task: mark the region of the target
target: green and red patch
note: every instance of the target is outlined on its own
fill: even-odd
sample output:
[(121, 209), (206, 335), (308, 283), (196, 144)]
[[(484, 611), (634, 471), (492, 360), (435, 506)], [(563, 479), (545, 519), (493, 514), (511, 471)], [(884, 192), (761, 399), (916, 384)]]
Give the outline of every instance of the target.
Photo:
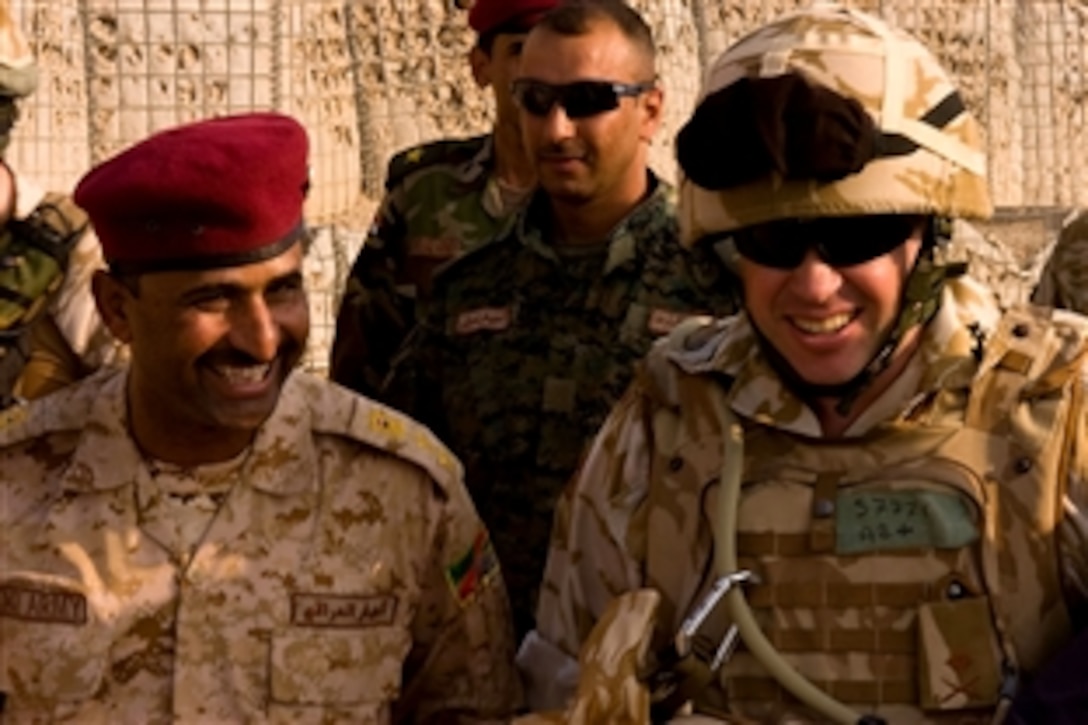
[(462, 605), (470, 601), (478, 591), (489, 586), (490, 582), (499, 571), (498, 561), (487, 531), (481, 528), (477, 533), (471, 545), (463, 555), (446, 568), (446, 576), (454, 595)]

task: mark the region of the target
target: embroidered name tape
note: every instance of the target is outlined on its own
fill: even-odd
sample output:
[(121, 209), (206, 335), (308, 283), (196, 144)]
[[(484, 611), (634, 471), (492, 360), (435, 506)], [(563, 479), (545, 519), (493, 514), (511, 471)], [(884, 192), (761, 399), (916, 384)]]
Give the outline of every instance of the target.
[(394, 595), (353, 596), (342, 595), (294, 593), (291, 598), (291, 622), (296, 625), (327, 628), (363, 628), (388, 625), (393, 623), (398, 601)]
[(466, 335), (481, 331), (501, 331), (510, 327), (513, 317), (513, 310), (509, 307), (493, 308), (481, 308), (464, 312), (457, 316), (454, 323), (454, 332), (459, 335)]
[(28, 621), (80, 625), (87, 623), (87, 598), (81, 593), (40, 588), (19, 584), (2, 584), (0, 588), (0, 616)]

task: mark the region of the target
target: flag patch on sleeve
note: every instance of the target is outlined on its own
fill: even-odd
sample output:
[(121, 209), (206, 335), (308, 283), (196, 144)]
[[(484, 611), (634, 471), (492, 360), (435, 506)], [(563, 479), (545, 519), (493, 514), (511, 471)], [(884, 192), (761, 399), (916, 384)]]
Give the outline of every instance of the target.
[(463, 605), (470, 601), (476, 592), (487, 587), (499, 570), (498, 561), (487, 531), (481, 528), (477, 533), (469, 549), (460, 557), (446, 568), (447, 580), (456, 599)]

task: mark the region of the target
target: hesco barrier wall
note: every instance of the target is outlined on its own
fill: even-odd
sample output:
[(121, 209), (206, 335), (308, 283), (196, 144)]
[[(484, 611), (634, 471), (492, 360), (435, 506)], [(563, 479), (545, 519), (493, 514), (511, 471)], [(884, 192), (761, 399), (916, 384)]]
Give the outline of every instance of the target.
[[(464, 59), (472, 43), (463, 12), (446, 0), (13, 0), (12, 8), (40, 59), (43, 79), (36, 94), (26, 102), (9, 159), (14, 167), (54, 189), (68, 189), (90, 165), (157, 129), (191, 119), (251, 109), (277, 109), (294, 114), (307, 125), (312, 137), (314, 187), (307, 214), (319, 233), (306, 265), (312, 292), (314, 332), (307, 363), (314, 369), (324, 368), (338, 291), (379, 198), (387, 159), (399, 148), (442, 136), (475, 134), (488, 126), (491, 99), (473, 85)], [(1085, 99), (1088, 88), (1088, 3), (1033, 0), (891, 0), (847, 3), (889, 18), (927, 42), (958, 80), (968, 103), (983, 123), (991, 162), (992, 191), (1003, 221), (986, 227), (967, 247), (987, 267), (977, 272), (997, 283), (1004, 299), (1021, 299), (1035, 274), (1034, 258), (1069, 209), (1088, 204), (1088, 176)], [(762, 22), (804, 4), (790, 0), (634, 0), (654, 27), (660, 52), (659, 69), (669, 103), (666, 122), (652, 153), (653, 165), (667, 178), (675, 175), (670, 142), (694, 102), (703, 66), (732, 41)]]

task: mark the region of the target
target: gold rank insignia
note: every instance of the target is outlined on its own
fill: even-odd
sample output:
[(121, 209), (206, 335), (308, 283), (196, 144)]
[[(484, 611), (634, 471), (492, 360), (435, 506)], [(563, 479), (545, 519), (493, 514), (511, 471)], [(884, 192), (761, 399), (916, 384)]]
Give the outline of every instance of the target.
[(416, 148), (414, 148), (407, 152), (405, 158), (407, 162), (412, 163), (418, 163), (422, 159), (423, 155), (423, 150), (420, 146)]
[(25, 419), (27, 414), (27, 409), (25, 405), (15, 405), (0, 411), (0, 430), (18, 423)]
[(369, 418), (369, 427), (371, 431), (379, 435), (383, 435), (394, 441), (399, 441), (403, 439), (405, 435), (405, 421), (397, 415), (389, 412), (380, 408), (374, 408), (371, 412)]

